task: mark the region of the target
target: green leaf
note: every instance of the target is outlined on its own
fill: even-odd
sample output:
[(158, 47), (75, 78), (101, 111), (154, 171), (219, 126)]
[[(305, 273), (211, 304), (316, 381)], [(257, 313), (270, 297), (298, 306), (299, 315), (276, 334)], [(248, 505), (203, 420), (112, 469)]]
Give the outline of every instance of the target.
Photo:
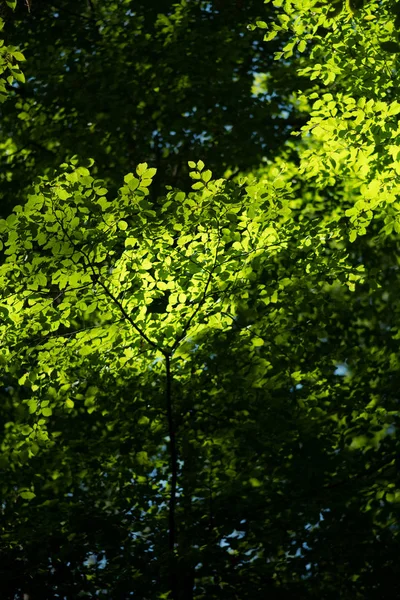
[(99, 188), (94, 188), (95, 193), (99, 196), (103, 196), (107, 194), (108, 190), (106, 188), (102, 187), (97, 187)]
[(136, 246), (137, 241), (136, 239), (132, 237), (127, 237), (125, 241), (125, 247), (129, 249), (130, 248), (132, 248)]
[(140, 186), (141, 188), (144, 187), (146, 188), (150, 186), (152, 182), (152, 179), (142, 179), (140, 182)]
[(204, 183), (202, 182), (197, 182), (192, 185), (192, 189), (197, 190), (202, 189), (204, 187)]
[(147, 452), (143, 451), (139, 451), (141, 452), (137, 452), (136, 457), (137, 462), (141, 465), (145, 465), (148, 464), (148, 456)]
[(15, 214), (11, 214), (6, 218), (6, 222), (8, 227), (12, 227), (16, 221), (17, 220), (17, 216)]
[(153, 264), (149, 259), (145, 258), (140, 264), (141, 268), (146, 269), (144, 270), (148, 270), (152, 268), (153, 268)]
[(157, 171), (157, 169), (155, 168), (149, 168), (143, 173), (143, 177), (145, 178), (152, 179), (155, 175)]
[(261, 482), (256, 478), (250, 478), (250, 480), (249, 480), (252, 487), (260, 487), (262, 486), (262, 482)]
[(19, 493), (20, 497), (26, 500), (31, 500), (36, 497), (36, 494), (30, 491), (23, 491)]
[(33, 399), (28, 402), (29, 413), (32, 414), (36, 412), (38, 406), (36, 400)]
[(11, 71), (12, 74), (15, 79), (20, 82), (25, 83), (25, 75), (18, 69), (14, 67)]
[(15, 51), (11, 53), (14, 58), (19, 61), (24, 61), (26, 60), (24, 55), (20, 52), (19, 51)]
[(133, 173), (129, 173), (124, 176), (124, 182), (128, 184), (131, 180), (135, 179), (137, 178), (135, 178)]
[(71, 195), (68, 191), (62, 188), (56, 187), (55, 190), (56, 195), (61, 199), (63, 200), (67, 200)]
[(302, 53), (304, 52), (307, 46), (307, 44), (305, 40), (301, 40), (298, 45), (298, 51)]
[(138, 177), (142, 177), (148, 168), (148, 164), (146, 163), (142, 163), (138, 165), (136, 169), (136, 173), (140, 176)]

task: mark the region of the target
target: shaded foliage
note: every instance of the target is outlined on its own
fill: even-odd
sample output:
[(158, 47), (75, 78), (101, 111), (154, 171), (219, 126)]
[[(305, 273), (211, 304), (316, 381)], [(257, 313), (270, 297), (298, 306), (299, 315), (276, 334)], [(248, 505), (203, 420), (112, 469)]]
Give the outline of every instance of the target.
[[(51, 3), (37, 0), (28, 13), (21, 2), (6, 29), (7, 40), (30, 49), (25, 67), (26, 83), (14, 89), (15, 100), (1, 109), (0, 146), (3, 150), (2, 169), (2, 206), (10, 207), (21, 199), (35, 177), (53, 168), (74, 154), (82, 158), (95, 157), (97, 172), (116, 190), (118, 181), (139, 162), (147, 161), (159, 170), (153, 195), (158, 196), (166, 184), (187, 187), (187, 157), (203, 158), (209, 167), (222, 175), (228, 169), (245, 171), (260, 163), (263, 158), (274, 154), (301, 118), (289, 102), (293, 81), (288, 85), (288, 68), (274, 64), (273, 54), (262, 42), (262, 35), (249, 31), (246, 26), (266, 11), (262, 0), (235, 4), (223, 2), (134, 2), (128, 1), (84, 3), (58, 0)], [(255, 75), (270, 72), (268, 88), (252, 94)], [(289, 120), (284, 110), (293, 115)]]

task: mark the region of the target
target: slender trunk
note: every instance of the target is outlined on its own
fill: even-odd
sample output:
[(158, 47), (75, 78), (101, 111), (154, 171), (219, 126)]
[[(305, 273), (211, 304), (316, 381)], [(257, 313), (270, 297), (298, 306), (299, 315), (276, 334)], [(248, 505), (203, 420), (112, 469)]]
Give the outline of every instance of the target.
[(188, 438), (189, 426), (185, 427), (180, 438), (181, 444), (181, 457), (183, 461), (181, 486), (182, 490), (182, 526), (179, 533), (179, 591), (178, 600), (192, 600), (194, 591), (194, 580), (195, 566), (192, 551), (194, 542), (195, 544), (193, 526), (193, 511), (192, 500), (196, 483), (196, 461), (194, 449)]
[(170, 582), (171, 600), (178, 600), (178, 577), (177, 560), (175, 548), (177, 531), (176, 522), (176, 499), (177, 477), (177, 456), (176, 435), (173, 411), (172, 402), (172, 391), (171, 356), (166, 353), (166, 372), (167, 378), (166, 385), (167, 415), (169, 435), (170, 462), (171, 468), (171, 479), (169, 505), (169, 522), (168, 543), (170, 574)]

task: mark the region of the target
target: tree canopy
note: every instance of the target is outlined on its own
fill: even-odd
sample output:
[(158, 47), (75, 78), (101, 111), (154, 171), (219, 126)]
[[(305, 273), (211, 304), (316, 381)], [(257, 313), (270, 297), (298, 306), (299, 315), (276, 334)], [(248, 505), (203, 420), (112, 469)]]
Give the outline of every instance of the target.
[(4, 4), (4, 45), (0, 47), (2, 104), (0, 130), (2, 212), (0, 223), (1, 346), (0, 350), (1, 598), (38, 600), (85, 598), (157, 600), (394, 598), (398, 577), (399, 521), (399, 213), (398, 36), (400, 5), (395, 1), (331, 2), (294, 0), (267, 2), (134, 2), (130, 0)]

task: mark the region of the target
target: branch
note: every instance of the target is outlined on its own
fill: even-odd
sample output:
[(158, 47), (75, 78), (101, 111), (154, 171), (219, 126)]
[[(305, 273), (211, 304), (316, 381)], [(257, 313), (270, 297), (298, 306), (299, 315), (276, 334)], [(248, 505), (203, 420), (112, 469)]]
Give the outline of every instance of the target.
[(199, 302), (197, 307), (189, 318), (186, 324), (183, 329), (182, 333), (176, 340), (172, 348), (172, 352), (176, 350), (180, 343), (186, 336), (188, 330), (193, 320), (199, 311), (207, 295), (207, 291), (212, 279), (213, 272), (216, 266), (218, 256), (219, 244), (219, 239), (215, 253), (215, 257), (213, 266), (209, 273), (209, 274), (203, 293), (202, 297)]
[[(95, 272), (91, 263), (87, 264), (91, 269), (95, 278), (95, 282), (99, 284), (103, 289), (105, 293), (117, 306), (122, 314), (135, 330), (142, 338), (156, 349), (161, 350), (157, 344), (157, 343), (150, 339), (147, 335), (134, 321), (126, 311), (119, 300), (113, 295), (107, 287), (100, 279), (96, 272)], [(166, 356), (165, 352), (162, 353)]]
[[(121, 303), (101, 280), (99, 274), (95, 270), (86, 252), (81, 247), (80, 252), (83, 256), (87, 267), (92, 271), (94, 282), (99, 284), (103, 289), (105, 293), (110, 299), (119, 309), (121, 313), (140, 336), (147, 342), (156, 349), (161, 351), (166, 357), (166, 352), (159, 348), (156, 342), (152, 341), (142, 329), (140, 328), (126, 311)], [(74, 242), (65, 230), (61, 221), (56, 216), (56, 219), (61, 228), (61, 229), (73, 247), (76, 248), (76, 244)], [(136, 310), (138, 310), (137, 306)]]
[(88, 0), (88, 6), (93, 15), (96, 17), (96, 13), (94, 5), (93, 0)]

